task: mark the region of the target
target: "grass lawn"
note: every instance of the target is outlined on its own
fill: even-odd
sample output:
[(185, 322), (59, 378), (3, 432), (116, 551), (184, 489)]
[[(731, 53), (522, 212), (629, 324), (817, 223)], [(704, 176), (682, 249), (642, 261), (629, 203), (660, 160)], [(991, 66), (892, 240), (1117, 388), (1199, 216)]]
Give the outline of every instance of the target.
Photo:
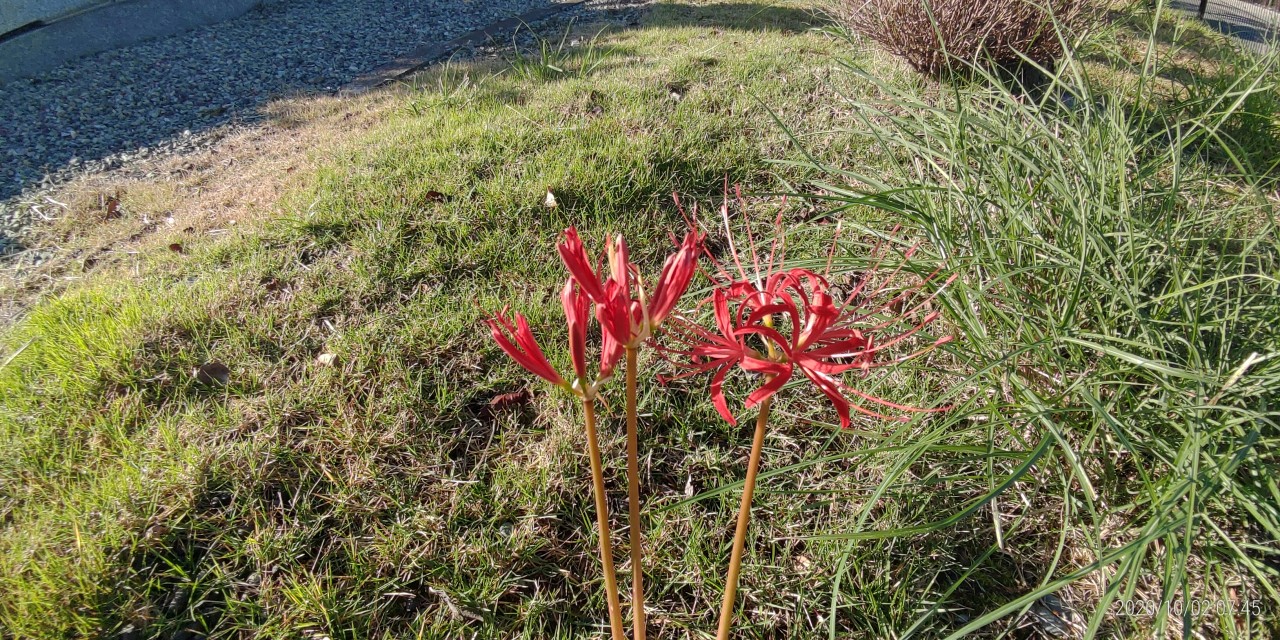
[[(864, 419), (842, 432), (830, 408), (784, 390), (766, 447), (739, 597), (738, 638), (945, 636), (991, 614), (985, 634), (1031, 635), (1052, 591), (1102, 636), (1205, 633), (1259, 638), (1276, 624), (1280, 492), (1277, 488), (1280, 292), (1277, 288), (1274, 67), (1222, 52), (1220, 41), (1176, 19), (1147, 40), (1145, 11), (1125, 11), (1081, 47), (1083, 114), (1056, 115), (1009, 94), (924, 81), (874, 47), (825, 33), (811, 3), (657, 3), (633, 29), (575, 24), (576, 42), (497, 60), (441, 64), (404, 86), (356, 98), (291, 98), (275, 105), (272, 134), (229, 141), (243, 161), (170, 168), (169, 178), (89, 179), (67, 188), (68, 215), (45, 230), (63, 252), (5, 292), (24, 309), (0, 342), (0, 637), (568, 638), (608, 636), (584, 438), (575, 400), (533, 382), (495, 347), (480, 319), (506, 304), (528, 314), (557, 366), (567, 365), (557, 293), (565, 275), (552, 246), (562, 228), (575, 224), (594, 248), (610, 233), (625, 233), (641, 268), (654, 273), (683, 225), (671, 192), (714, 212), (726, 179), (754, 192), (747, 205), (763, 225), (783, 206), (766, 192), (802, 192), (782, 209), (792, 260), (824, 260), (838, 218), (844, 227), (835, 273), (857, 273), (875, 236), (896, 223), (925, 244), (920, 264), (943, 264), (962, 276), (943, 306), (958, 343), (872, 383), (874, 393), (912, 404), (956, 403), (955, 412), (899, 426)], [(705, 638), (714, 626), (751, 428), (725, 425), (706, 400), (705, 380), (659, 387), (642, 379), (640, 432), (651, 637)], [(628, 591), (621, 395), (601, 433), (622, 591)], [(1125, 602), (1232, 601), (1238, 611), (1124, 616)], [(230, 369), (226, 384), (203, 384), (195, 371), (213, 361)], [(530, 401), (494, 407), (493, 398), (528, 388)]]

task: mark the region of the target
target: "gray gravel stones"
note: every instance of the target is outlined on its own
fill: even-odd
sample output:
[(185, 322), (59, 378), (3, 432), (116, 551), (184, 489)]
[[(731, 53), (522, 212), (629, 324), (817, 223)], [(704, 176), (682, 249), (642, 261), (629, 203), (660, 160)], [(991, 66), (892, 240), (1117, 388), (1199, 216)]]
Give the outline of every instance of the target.
[[(129, 169), (134, 162), (157, 156), (186, 153), (211, 147), (228, 134), (258, 121), (260, 106), (273, 97), (302, 93), (329, 93), (383, 63), (424, 44), (446, 41), (470, 31), (553, 2), (548, 0), (285, 0), (253, 11), (237, 19), (73, 61), (39, 77), (0, 85), (0, 257), (23, 249), (30, 259), (41, 250), (23, 245), (29, 226), (58, 211), (48, 200), (52, 187), (77, 175)], [(560, 29), (572, 21), (608, 21), (624, 27), (637, 25), (640, 12), (651, 0), (589, 0), (536, 25), (537, 32)], [(499, 55), (503, 41), (471, 49), (471, 55)], [(522, 28), (517, 47), (529, 44), (529, 31)], [(452, 56), (466, 58), (465, 50)]]
[(551, 1), (543, 0), (289, 0), (259, 8), (237, 19), (72, 61), (40, 77), (0, 84), (0, 198), (10, 198), (50, 174), (55, 178), (65, 170), (128, 161), (112, 154), (152, 153), (158, 145), (178, 146), (203, 139), (199, 134), (227, 122), (255, 118), (255, 108), (271, 98), (298, 92), (331, 91), (365, 71), (423, 43), (441, 41)]

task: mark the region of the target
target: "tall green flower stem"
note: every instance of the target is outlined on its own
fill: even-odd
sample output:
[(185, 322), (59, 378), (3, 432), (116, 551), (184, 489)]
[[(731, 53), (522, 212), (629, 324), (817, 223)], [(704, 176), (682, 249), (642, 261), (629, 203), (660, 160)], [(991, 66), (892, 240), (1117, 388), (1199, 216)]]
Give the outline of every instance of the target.
[(638, 455), (637, 376), (637, 349), (633, 347), (626, 347), (626, 402), (627, 424), (627, 468), (628, 476), (630, 532), (630, 550), (633, 577), (632, 586), (633, 640), (646, 640), (646, 616), (644, 606), (643, 579), (643, 529), (640, 512)]
[(726, 586), (719, 621), (717, 640), (725, 640), (729, 638), (747, 530), (750, 518), (750, 513), (766, 428), (770, 412), (772, 397), (770, 396), (761, 402), (759, 414), (757, 420), (739, 512), (728, 572), (726, 578)]
[(608, 511), (603, 476), (601, 456), (599, 448), (593, 398), (583, 397), (583, 403), (585, 422), (597, 515), (600, 551), (609, 611), (612, 640), (625, 640), (622, 617), (615, 572), (608, 519)]

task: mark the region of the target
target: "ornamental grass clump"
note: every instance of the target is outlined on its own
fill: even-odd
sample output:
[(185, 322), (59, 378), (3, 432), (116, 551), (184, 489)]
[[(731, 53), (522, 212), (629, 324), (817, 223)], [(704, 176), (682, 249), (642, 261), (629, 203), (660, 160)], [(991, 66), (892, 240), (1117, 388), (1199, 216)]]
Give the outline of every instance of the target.
[[(1116, 71), (1079, 58), (1063, 60), (1039, 101), (991, 81), (956, 87), (944, 102), (886, 80), (850, 61), (843, 67), (877, 97), (857, 103), (842, 131), (876, 146), (881, 154), (859, 169), (801, 164), (815, 175), (833, 205), (874, 207), (923, 239), (961, 277), (937, 300), (965, 340), (947, 349), (953, 369), (967, 372), (953, 409), (909, 437), (937, 448), (914, 459), (949, 478), (950, 495), (970, 494), (963, 506), (947, 505), (929, 521), (901, 528), (839, 532), (841, 540), (882, 539), (900, 545), (936, 532), (981, 531), (986, 554), (934, 575), (962, 574), (937, 594), (923, 595), (903, 635), (960, 637), (1015, 635), (1054, 599), (1080, 607), (1074, 637), (1267, 637), (1273, 634), (1280, 597), (1275, 548), (1280, 536), (1280, 488), (1274, 480), (1280, 455), (1280, 219), (1274, 160), (1257, 154), (1276, 142), (1266, 130), (1227, 134), (1238, 117), (1272, 117), (1280, 54), (1235, 53), (1211, 96), (1204, 76), (1179, 76), (1183, 62), (1154, 48), (1132, 64), (1119, 92)], [(975, 437), (982, 447), (1005, 457), (970, 475), (947, 463), (944, 449)], [(915, 494), (925, 506), (942, 502), (916, 481), (886, 477), (873, 490), (879, 496)], [(1181, 28), (1168, 23), (1159, 3), (1156, 10), (1136, 9), (1154, 43)], [(857, 273), (865, 267), (859, 256), (837, 256), (832, 272)], [(992, 589), (1012, 566), (1024, 577), (1016, 589)], [(1235, 603), (1225, 611), (1192, 611), (1197, 601)], [(1151, 603), (1142, 617), (1125, 615), (1125, 602)], [(1043, 548), (1010, 541), (1059, 540)], [(1100, 48), (1120, 60), (1122, 46)], [(1018, 504), (1018, 519), (1000, 513)], [(1045, 564), (1043, 550), (1063, 556)], [(948, 615), (964, 607), (964, 620)]]
[(993, 0), (981, 2), (966, 0), (851, 0), (843, 3), (835, 10), (852, 31), (878, 43), (890, 52), (901, 57), (918, 72), (934, 75), (975, 64), (1004, 69), (1018, 69), (1026, 59), (1050, 70), (1064, 53), (1067, 35), (1086, 24), (1097, 11), (1091, 0)]

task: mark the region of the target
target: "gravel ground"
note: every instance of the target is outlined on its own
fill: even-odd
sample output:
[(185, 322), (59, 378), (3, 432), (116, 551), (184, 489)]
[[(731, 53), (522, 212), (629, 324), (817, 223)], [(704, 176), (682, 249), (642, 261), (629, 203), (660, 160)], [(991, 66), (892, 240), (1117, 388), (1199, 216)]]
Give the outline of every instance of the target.
[[(62, 218), (80, 186), (99, 194), (108, 184), (167, 183), (182, 189), (195, 188), (193, 208), (177, 215), (192, 214), (219, 221), (206, 229), (202, 221), (184, 217), (210, 234), (236, 221), (236, 206), (268, 205), (293, 167), (293, 154), (304, 153), (318, 139), (332, 140), (334, 122), (320, 123), (316, 130), (282, 125), (277, 119), (258, 117), (260, 103), (246, 100), (240, 109), (206, 115), (199, 125), (190, 124), (200, 116), (176, 110), (166, 129), (146, 134), (146, 150), (140, 149), (136, 138), (124, 138), (115, 151), (100, 143), (79, 148), (97, 149), (98, 156), (75, 164), (51, 165), (52, 173), (22, 184), (20, 194), (0, 198), (0, 330), (14, 322), (36, 301), (82, 277), (88, 263), (106, 255), (121, 260), (132, 241), (175, 222), (174, 218), (124, 229), (121, 234), (103, 236), (90, 245), (60, 246), (56, 236), (41, 233), (42, 223)], [(588, 0), (557, 12), (513, 33), (496, 31), (492, 40), (445, 54), (453, 61), (511, 59), (513, 46), (536, 52), (534, 33), (557, 41), (570, 26), (581, 34), (592, 34), (606, 23), (623, 29), (637, 27), (651, 0)], [(435, 46), (473, 29), (485, 27), (514, 14), (510, 12), (486, 21), (438, 33), (430, 44)], [(333, 89), (366, 72), (353, 72), (334, 73), (335, 82), (307, 91), (306, 96), (334, 96)], [(128, 133), (120, 122), (94, 121), (81, 114), (91, 129)], [(369, 69), (409, 52), (421, 43), (415, 42), (369, 63)], [(66, 141), (54, 136), (59, 152), (68, 153), (64, 144), (86, 144), (79, 135)], [(5, 171), (7, 140), (0, 138), (0, 172)], [(4, 103), (10, 86), (0, 86), (0, 110), (13, 108)], [(133, 136), (150, 124), (147, 118), (133, 121)], [(371, 120), (364, 117), (349, 134), (357, 137)], [(158, 75), (149, 82), (153, 88), (174, 79)], [(43, 83), (16, 85), (24, 92), (35, 92)], [(162, 93), (155, 104), (168, 109), (167, 94)], [(339, 109), (332, 98), (315, 101)], [(309, 0), (290, 0), (315, 7), (323, 4)], [(45, 95), (70, 95), (70, 89), (65, 88)], [(252, 167), (267, 168), (268, 174), (260, 174)], [(125, 106), (107, 107), (108, 114)], [(354, 97), (351, 104), (359, 104), (362, 97)], [(522, 15), (531, 5), (519, 6)], [(248, 167), (242, 171), (229, 168), (236, 166)], [(339, 94), (338, 104), (348, 100)], [(85, 82), (76, 83), (85, 92)]]
[(0, 253), (33, 218), (31, 208), (21, 204), (40, 201), (42, 188), (85, 172), (112, 170), (144, 157), (206, 148), (236, 125), (253, 124), (260, 106), (273, 97), (301, 92), (330, 92), (384, 62), (424, 44), (446, 41), (466, 32), (547, 4), (550, 0), (290, 0), (252, 11), (237, 19), (79, 59), (34, 79), (17, 80), (0, 87)]
[[(0, 85), (0, 257), (23, 255), (21, 262), (39, 264), (47, 251), (23, 243), (31, 226), (56, 214), (60, 207), (50, 197), (56, 186), (80, 175), (102, 173), (137, 173), (151, 159), (213, 148), (222, 138), (258, 123), (262, 104), (274, 97), (299, 93), (332, 93), (361, 74), (422, 45), (443, 43), (467, 32), (548, 4), (553, 0), (360, 0), (286, 0), (230, 21), (73, 61), (40, 77)], [(641, 12), (653, 0), (589, 0), (534, 24), (534, 30), (545, 35), (575, 23), (606, 21), (625, 27), (638, 25)], [(455, 58), (502, 56), (511, 39), (494, 42), (451, 54)], [(531, 45), (530, 29), (521, 29), (515, 45), (523, 47)]]

